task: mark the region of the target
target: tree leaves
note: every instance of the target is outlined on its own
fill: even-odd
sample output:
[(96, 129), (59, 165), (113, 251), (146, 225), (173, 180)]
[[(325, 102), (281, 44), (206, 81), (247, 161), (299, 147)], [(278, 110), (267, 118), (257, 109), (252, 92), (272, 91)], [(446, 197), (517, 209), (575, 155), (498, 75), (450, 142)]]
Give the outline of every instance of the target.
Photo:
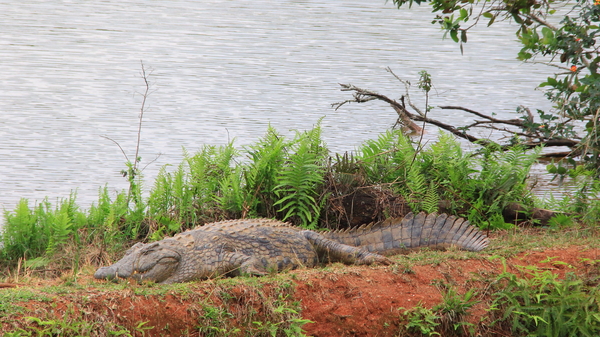
[[(540, 86), (547, 87), (546, 96), (552, 101), (555, 111), (550, 112), (567, 119), (554, 122), (550, 129), (564, 129), (575, 128), (578, 124), (589, 119), (597, 119), (597, 115), (600, 110), (600, 80), (596, 80), (600, 59), (600, 51), (595, 44), (600, 33), (600, 7), (596, 1), (580, 1), (570, 2), (566, 0), (543, 2), (520, 0), (503, 0), (495, 2), (472, 0), (467, 1), (445, 0), (431, 0), (432, 13), (438, 13), (432, 23), (438, 23), (444, 32), (443, 39), (448, 36), (458, 44), (462, 55), (467, 39), (467, 31), (478, 23), (480, 18), (489, 19), (487, 26), (491, 26), (498, 17), (503, 21), (514, 21), (518, 26), (516, 34), (523, 47), (516, 56), (520, 61), (530, 61), (539, 56), (545, 64), (564, 69), (555, 74), (556, 80), (543, 82)], [(596, 123), (593, 128), (587, 130), (585, 135), (574, 140), (579, 146), (572, 152), (573, 156), (580, 156), (580, 151), (584, 151), (583, 159), (600, 174), (600, 123)], [(572, 5), (571, 11), (560, 11), (565, 14), (562, 19), (549, 17), (557, 13), (556, 9)], [(469, 27), (461, 27), (461, 23), (469, 21), (475, 22)], [(393, 0), (400, 7), (407, 0)]]

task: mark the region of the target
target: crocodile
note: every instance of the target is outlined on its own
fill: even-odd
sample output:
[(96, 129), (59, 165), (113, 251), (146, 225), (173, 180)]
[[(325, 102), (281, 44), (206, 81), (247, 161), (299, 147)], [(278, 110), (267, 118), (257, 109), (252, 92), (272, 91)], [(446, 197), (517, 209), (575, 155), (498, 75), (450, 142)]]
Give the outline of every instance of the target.
[(280, 221), (268, 219), (245, 219), (221, 221), (202, 226), (153, 243), (138, 243), (127, 250), (123, 258), (112, 265), (99, 268), (93, 277), (99, 279), (133, 278), (139, 282), (144, 281), (163, 283), (176, 283), (211, 278), (221, 275), (233, 276), (244, 274), (261, 276), (271, 272), (302, 267), (313, 267), (320, 263), (333, 262), (364, 265), (373, 264), (388, 265), (392, 263), (386, 256), (404, 253), (411, 249), (425, 247), (444, 249), (452, 246), (469, 251), (480, 251), (488, 246), (489, 240), (485, 235), (462, 218), (441, 214), (409, 213), (403, 218), (394, 218), (350, 229), (327, 232), (318, 232), (295, 227)]

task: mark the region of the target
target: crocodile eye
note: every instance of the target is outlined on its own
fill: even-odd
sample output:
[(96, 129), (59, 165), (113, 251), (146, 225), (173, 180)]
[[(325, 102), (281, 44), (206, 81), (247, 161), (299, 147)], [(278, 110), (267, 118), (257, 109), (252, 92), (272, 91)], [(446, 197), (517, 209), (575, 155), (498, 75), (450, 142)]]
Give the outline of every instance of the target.
[(141, 252), (142, 255), (147, 255), (154, 252), (159, 248), (159, 246), (158, 242), (147, 247), (142, 251)]

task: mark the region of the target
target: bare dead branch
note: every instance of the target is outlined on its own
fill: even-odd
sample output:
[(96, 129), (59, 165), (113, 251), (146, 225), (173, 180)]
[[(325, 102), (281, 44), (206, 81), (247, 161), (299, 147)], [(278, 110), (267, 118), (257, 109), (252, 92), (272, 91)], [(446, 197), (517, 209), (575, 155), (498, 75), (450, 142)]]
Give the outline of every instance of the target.
[[(520, 145), (526, 148), (534, 148), (539, 146), (552, 147), (565, 147), (574, 148), (580, 145), (580, 141), (575, 139), (561, 138), (552, 138), (534, 130), (525, 132), (507, 128), (506, 126), (516, 127), (522, 130), (526, 130), (526, 123), (533, 123), (533, 116), (529, 110), (525, 108), (524, 110), (527, 115), (524, 119), (499, 119), (474, 110), (459, 106), (440, 106), (441, 109), (452, 109), (464, 111), (484, 119), (477, 121), (468, 125), (458, 127), (420, 114), (415, 114), (408, 111), (404, 103), (404, 99), (409, 100), (408, 94), (402, 97), (402, 101), (399, 102), (384, 95), (373, 91), (360, 88), (350, 84), (340, 84), (342, 91), (349, 91), (353, 92), (353, 99), (348, 100), (338, 103), (331, 104), (336, 110), (345, 104), (350, 103), (363, 103), (375, 100), (379, 100), (387, 103), (395, 110), (399, 117), (399, 121), (409, 129), (415, 132), (421, 132), (424, 130), (413, 122), (421, 122), (436, 126), (470, 142), (485, 146), (496, 143), (488, 139), (477, 137), (467, 132), (473, 127), (484, 128), (499, 131), (506, 135), (506, 138), (517, 136), (525, 137), (526, 141)], [(408, 82), (401, 79), (388, 68), (387, 70), (408, 89), (410, 84)], [(500, 145), (502, 149), (508, 149), (512, 144)]]
[(141, 76), (145, 84), (145, 90), (142, 96), (142, 103), (140, 109), (139, 122), (138, 127), (136, 149), (135, 156), (133, 164), (133, 169), (134, 173), (137, 169), (137, 166), (140, 146), (142, 125), (143, 117), (145, 110), (145, 104), (147, 99), (149, 95), (150, 88), (150, 84), (148, 78), (152, 72), (151, 69), (148, 74), (144, 66), (143, 61), (139, 61), (141, 62)]
[(354, 91), (353, 96), (355, 100), (349, 100), (339, 103), (337, 103), (331, 105), (337, 109), (347, 103), (355, 102), (358, 103), (362, 103), (377, 99), (385, 102), (391, 105), (395, 109), (397, 113), (402, 112), (401, 119), (403, 114), (409, 119), (414, 121), (425, 122), (429, 124), (435, 125), (454, 134), (459, 137), (469, 140), (471, 142), (480, 142), (480, 144), (485, 145), (489, 143), (489, 141), (468, 134), (451, 125), (423, 116), (411, 113), (396, 101), (384, 95), (368, 90), (362, 89), (351, 84), (339, 84), (342, 88), (341, 91)]
[(485, 115), (474, 110), (458, 106), (439, 106), (439, 108), (444, 109), (449, 109), (462, 110), (486, 119), (487, 119), (492, 122), (497, 123), (512, 125), (521, 127), (524, 126), (523, 120), (519, 119), (503, 120), (494, 118), (490, 116)]
[(151, 164), (158, 160), (162, 155), (162, 153), (158, 153), (155, 158), (144, 166), (140, 171), (141, 172), (142, 172)]
[(102, 137), (111, 141), (117, 145), (121, 151), (127, 161), (129, 161), (129, 159), (125, 152), (118, 142), (106, 136), (100, 135), (100, 137)]
[(386, 69), (385, 70), (391, 74), (399, 81), (405, 86), (405, 93), (403, 97), (405, 97), (410, 107), (414, 109), (418, 114), (424, 117), (426, 114), (421, 111), (417, 106), (413, 104), (411, 99), (410, 98), (410, 82), (402, 79), (394, 73), (392, 69), (390, 67), (386, 67)]

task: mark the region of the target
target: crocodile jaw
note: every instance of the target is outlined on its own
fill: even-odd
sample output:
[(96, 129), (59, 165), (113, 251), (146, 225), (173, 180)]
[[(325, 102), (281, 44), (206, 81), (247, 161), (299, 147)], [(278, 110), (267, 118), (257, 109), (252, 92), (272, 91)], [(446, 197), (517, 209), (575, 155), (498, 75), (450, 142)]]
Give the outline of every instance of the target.
[(104, 279), (113, 280), (117, 278), (126, 278), (132, 275), (134, 271), (134, 263), (141, 249), (143, 249), (146, 245), (142, 243), (137, 243), (129, 249), (127, 251), (122, 259), (110, 266), (100, 268), (95, 272), (94, 277), (97, 279)]
[(138, 281), (146, 281), (161, 282), (172, 276), (179, 265), (181, 257), (180, 244), (171, 240), (162, 240), (164, 241), (147, 244), (138, 243), (128, 250), (123, 258), (111, 266), (99, 268), (93, 276), (97, 279), (104, 279), (113, 280), (117, 278), (132, 278)]

